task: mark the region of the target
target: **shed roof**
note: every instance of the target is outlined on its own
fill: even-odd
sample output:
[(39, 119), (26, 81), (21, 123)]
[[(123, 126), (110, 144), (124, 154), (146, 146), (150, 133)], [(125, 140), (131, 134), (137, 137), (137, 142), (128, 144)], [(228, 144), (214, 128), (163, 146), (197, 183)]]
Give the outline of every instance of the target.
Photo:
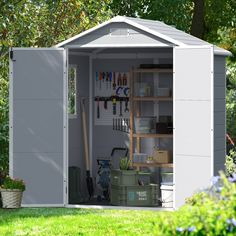
[[(173, 45), (182, 46), (206, 46), (211, 44), (205, 41), (184, 32), (175, 28), (164, 23), (159, 21), (136, 18), (121, 16), (117, 16), (113, 18), (88, 30), (81, 33), (60, 43), (55, 46), (58, 47), (62, 47), (67, 45), (80, 38), (112, 23), (117, 22), (121, 22), (126, 23), (143, 31), (150, 34), (169, 42)], [(231, 55), (230, 51), (214, 46), (214, 50), (215, 54), (218, 54), (227, 56)]]

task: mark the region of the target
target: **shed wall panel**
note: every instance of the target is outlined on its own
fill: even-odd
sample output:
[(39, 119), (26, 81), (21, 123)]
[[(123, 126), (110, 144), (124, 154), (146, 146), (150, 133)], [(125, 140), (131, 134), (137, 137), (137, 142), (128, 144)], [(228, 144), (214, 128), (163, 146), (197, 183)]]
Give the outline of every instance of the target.
[(226, 151), (226, 112), (225, 114), (226, 106), (226, 102), (225, 98), (226, 94), (226, 72), (225, 57), (223, 56), (214, 56), (214, 174), (217, 175), (219, 170), (223, 170), (224, 168), (225, 159)]

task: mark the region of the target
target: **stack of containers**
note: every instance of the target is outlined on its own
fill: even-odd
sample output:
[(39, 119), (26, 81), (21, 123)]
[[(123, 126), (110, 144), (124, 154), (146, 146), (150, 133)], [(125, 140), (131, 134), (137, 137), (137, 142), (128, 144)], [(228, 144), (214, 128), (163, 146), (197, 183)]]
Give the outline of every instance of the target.
[(111, 170), (111, 178), (110, 197), (111, 203), (112, 205), (133, 206), (157, 206), (158, 204), (158, 197), (159, 199), (158, 192), (158, 184), (139, 185), (139, 175), (137, 171), (133, 170)]
[(162, 171), (161, 175), (162, 179), (161, 186), (161, 195), (162, 207), (171, 208), (173, 208), (173, 172), (168, 172)]

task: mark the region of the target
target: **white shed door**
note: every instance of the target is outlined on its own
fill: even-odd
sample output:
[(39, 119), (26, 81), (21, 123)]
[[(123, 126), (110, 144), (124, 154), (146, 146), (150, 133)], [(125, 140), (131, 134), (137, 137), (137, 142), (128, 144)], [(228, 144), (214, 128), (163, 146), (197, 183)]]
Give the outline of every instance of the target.
[(174, 50), (174, 174), (175, 192), (174, 196), (175, 208), (177, 208), (184, 204), (186, 198), (191, 196), (195, 192), (205, 187), (209, 186), (211, 177), (213, 172), (212, 160), (213, 150), (213, 86), (213, 51), (212, 47), (206, 47), (180, 48), (176, 47)]
[(35, 49), (27, 48), (13, 48), (13, 57), (10, 61), (10, 174), (14, 177), (23, 179), (26, 184), (26, 190), (23, 196), (23, 204), (48, 205), (60, 205), (64, 204), (65, 184), (64, 186), (65, 160), (66, 152), (65, 148), (66, 112), (66, 79), (65, 75), (66, 71), (65, 60), (65, 49), (51, 49), (39, 48)]

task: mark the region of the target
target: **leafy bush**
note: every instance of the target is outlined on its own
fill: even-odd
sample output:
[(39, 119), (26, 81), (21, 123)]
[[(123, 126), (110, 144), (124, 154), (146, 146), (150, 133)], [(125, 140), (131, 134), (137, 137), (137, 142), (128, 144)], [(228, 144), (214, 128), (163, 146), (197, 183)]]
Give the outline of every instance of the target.
[(226, 156), (226, 160), (225, 167), (226, 175), (229, 176), (236, 172), (236, 152), (234, 150), (230, 150), (229, 155)]
[(18, 189), (24, 191), (25, 189), (25, 184), (23, 180), (19, 179), (14, 179), (8, 176), (4, 179), (2, 186), (0, 187), (3, 189)]
[(213, 178), (213, 185), (209, 188), (203, 191), (196, 194), (192, 197), (188, 199), (185, 205), (177, 211), (173, 213), (172, 217), (168, 216), (167, 219), (164, 215), (159, 222), (155, 223), (155, 229), (156, 235), (163, 235), (167, 236), (171, 235), (184, 235), (201, 236), (205, 235), (210, 236), (231, 236), (236, 235), (236, 174), (233, 174), (232, 177), (227, 178), (223, 173), (221, 176), (217, 176)]

